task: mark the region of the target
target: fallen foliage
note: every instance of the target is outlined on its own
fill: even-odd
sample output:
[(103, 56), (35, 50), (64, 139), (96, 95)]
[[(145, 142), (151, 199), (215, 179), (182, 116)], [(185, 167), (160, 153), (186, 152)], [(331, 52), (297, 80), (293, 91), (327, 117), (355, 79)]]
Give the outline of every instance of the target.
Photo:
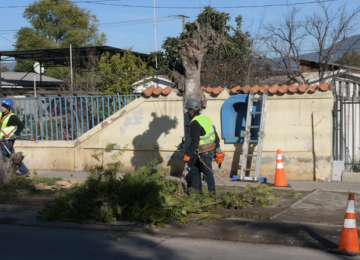
[(173, 179), (168, 179), (160, 174), (164, 170), (155, 160), (146, 166), (138, 167), (134, 172), (126, 174), (122, 178), (117, 178), (116, 174), (123, 165), (119, 162), (104, 164), (104, 154), (110, 153), (112, 159), (118, 159), (123, 152), (113, 153), (115, 145), (111, 144), (102, 153), (92, 156), (102, 164), (91, 169), (89, 177), (84, 184), (73, 187), (67, 192), (58, 197), (55, 201), (47, 205), (41, 215), (45, 220), (70, 220), (83, 223), (106, 222), (113, 222), (121, 220), (146, 223), (159, 226), (163, 226), (170, 221), (176, 221), (187, 222), (195, 216), (199, 218), (215, 218), (210, 212), (216, 208), (244, 208), (252, 205), (261, 206), (269, 205), (271, 201), (276, 199), (273, 189), (265, 185), (261, 184), (254, 188), (248, 188), (242, 193), (235, 187), (229, 191), (218, 192), (216, 197), (206, 192), (198, 192), (190, 189), (185, 192), (182, 187), (181, 182)]
[(39, 184), (49, 186), (54, 185), (57, 181), (61, 181), (61, 178), (52, 178), (36, 176), (32, 178), (26, 178), (20, 177), (13, 175), (10, 183), (6, 184), (0, 185), (0, 199), (8, 197), (15, 197), (21, 195), (42, 195), (57, 192), (53, 190), (37, 190), (35, 186)]

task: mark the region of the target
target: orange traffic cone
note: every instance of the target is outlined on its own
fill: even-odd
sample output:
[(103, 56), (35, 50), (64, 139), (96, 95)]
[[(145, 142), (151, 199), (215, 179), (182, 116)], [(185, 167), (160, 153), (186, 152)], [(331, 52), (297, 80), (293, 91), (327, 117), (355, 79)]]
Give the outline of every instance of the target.
[(356, 224), (356, 218), (354, 200), (354, 194), (349, 194), (348, 202), (346, 211), (345, 216), (344, 224), (342, 230), (338, 249), (334, 250), (330, 250), (330, 252), (352, 256), (360, 254), (359, 248), (359, 244), (358, 235)]
[(277, 151), (276, 169), (275, 175), (275, 179), (274, 186), (281, 187), (289, 186), (288, 185), (286, 179), (284, 166), (282, 157), (280, 148)]

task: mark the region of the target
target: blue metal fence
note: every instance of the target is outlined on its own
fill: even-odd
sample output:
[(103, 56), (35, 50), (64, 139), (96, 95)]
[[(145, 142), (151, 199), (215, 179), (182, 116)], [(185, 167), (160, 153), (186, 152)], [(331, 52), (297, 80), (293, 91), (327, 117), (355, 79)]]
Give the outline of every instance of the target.
[[(14, 108), (13, 112), (22, 120), (25, 126), (22, 135), (26, 139), (49, 140), (74, 140), (122, 108), (135, 99), (140, 96), (135, 94), (133, 95), (118, 95), (96, 96), (72, 96), (50, 97), (37, 97), (13, 98), (14, 104)], [(0, 99), (1, 103), (4, 98)]]

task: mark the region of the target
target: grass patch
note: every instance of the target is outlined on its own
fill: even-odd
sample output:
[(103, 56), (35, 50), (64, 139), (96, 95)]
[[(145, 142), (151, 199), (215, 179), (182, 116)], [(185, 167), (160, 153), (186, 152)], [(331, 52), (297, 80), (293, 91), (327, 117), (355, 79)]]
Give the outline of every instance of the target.
[(302, 198), (302, 194), (300, 193), (295, 192), (292, 188), (292, 190), (288, 195), (287, 193), (284, 197), (285, 199), (294, 200), (298, 200)]
[(56, 181), (63, 180), (60, 178), (56, 178), (40, 177), (36, 176), (33, 178), (29, 178), (19, 177), (15, 175), (14, 175), (12, 180), (9, 184), (5, 185), (0, 185), (0, 199), (2, 198), (15, 197), (25, 195), (35, 195), (54, 194), (58, 192), (49, 190), (43, 191), (39, 191), (34, 188), (34, 184), (37, 183), (44, 183), (48, 185), (52, 185), (56, 183)]

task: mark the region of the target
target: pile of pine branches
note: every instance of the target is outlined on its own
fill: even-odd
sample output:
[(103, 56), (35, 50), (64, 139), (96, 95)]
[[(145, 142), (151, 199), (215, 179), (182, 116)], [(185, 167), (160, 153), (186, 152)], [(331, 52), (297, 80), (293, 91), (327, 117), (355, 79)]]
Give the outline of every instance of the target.
[[(184, 191), (179, 180), (169, 179), (160, 174), (164, 169), (154, 161), (145, 166), (137, 168), (134, 172), (126, 174), (120, 178), (115, 175), (123, 165), (119, 162), (104, 164), (104, 153), (113, 153), (114, 145), (109, 145), (104, 152), (93, 156), (102, 163), (90, 170), (90, 175), (83, 185), (76, 186), (60, 196), (53, 202), (47, 205), (41, 215), (47, 220), (70, 220), (83, 223), (106, 222), (113, 222), (122, 220), (152, 224), (162, 226), (171, 221), (179, 221), (186, 222), (195, 214), (211, 213), (212, 209), (231, 208), (243, 208), (253, 205), (265, 206), (277, 198), (270, 187), (263, 185), (253, 188), (248, 187), (241, 193), (235, 188), (218, 193), (216, 197), (204, 192)], [(115, 160), (121, 156), (121, 151), (111, 156)]]

